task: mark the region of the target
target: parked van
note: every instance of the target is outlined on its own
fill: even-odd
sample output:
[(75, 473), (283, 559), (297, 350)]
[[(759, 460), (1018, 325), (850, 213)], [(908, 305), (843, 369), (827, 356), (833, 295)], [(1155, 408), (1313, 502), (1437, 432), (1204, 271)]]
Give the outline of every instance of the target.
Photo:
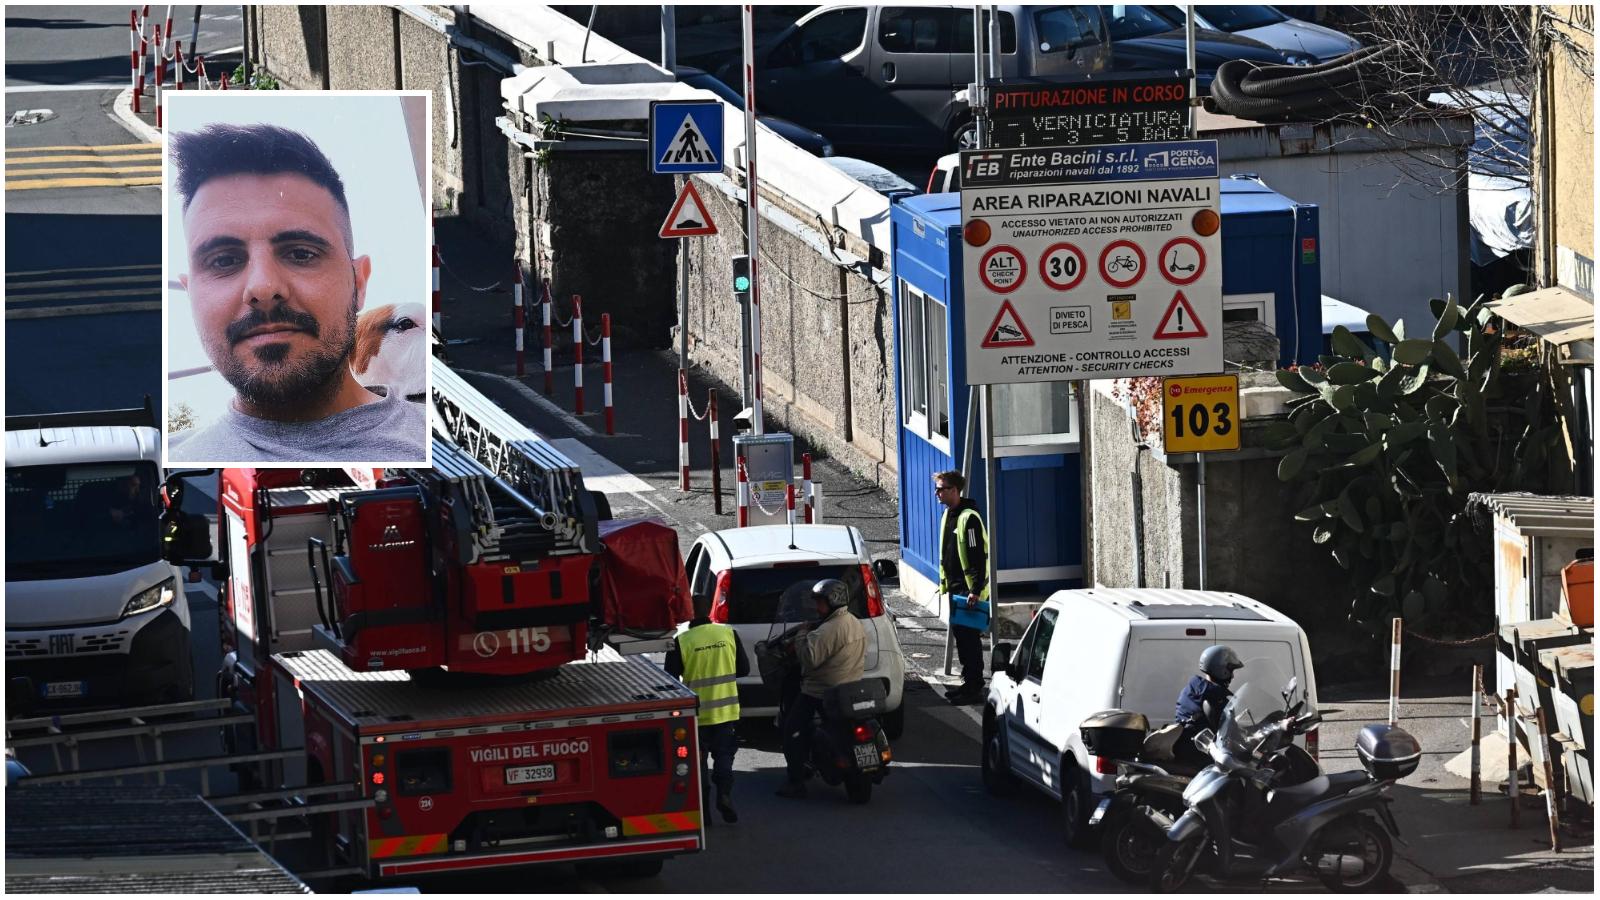
[(993, 672), (983, 715), (982, 777), (996, 793), (1019, 781), (1061, 801), (1068, 842), (1083, 846), (1090, 834), (1089, 818), (1102, 796), (1114, 789), (1115, 763), (1086, 754), (1078, 726), (1093, 713), (1117, 707), (1146, 715), (1152, 729), (1174, 721), (1177, 696), (1197, 670), (1201, 651), (1217, 643), (1231, 646), (1245, 663), (1235, 676), (1234, 691), (1251, 684), (1253, 695), (1276, 696), (1290, 677), (1298, 677), (1310, 709), (1316, 706), (1316, 686), (1307, 636), (1294, 621), (1262, 603), (1238, 594), (1194, 590), (1098, 588), (1056, 591), (1037, 612), (1019, 643), (998, 642), (992, 651)]
[[(821, 131), (840, 145), (947, 150), (972, 147), (972, 117), (966, 103), (956, 101), (953, 91), (974, 81), (973, 7), (969, 6), (914, 6), (831, 4), (816, 8), (780, 34), (771, 45), (757, 52), (755, 63), (759, 105)], [(1098, 7), (1087, 5), (1057, 6), (998, 5), (1002, 79), (1087, 75), (1110, 70), (1111, 52), (1105, 19)]]
[(165, 478), (159, 466), (160, 434), (152, 406), (138, 409), (6, 417), (6, 573), (5, 600), (7, 707), (11, 714), (69, 706), (131, 705), (192, 699), (194, 686), (190, 640), (191, 620), (180, 565), (212, 555), (206, 517), (181, 512), (181, 476)]

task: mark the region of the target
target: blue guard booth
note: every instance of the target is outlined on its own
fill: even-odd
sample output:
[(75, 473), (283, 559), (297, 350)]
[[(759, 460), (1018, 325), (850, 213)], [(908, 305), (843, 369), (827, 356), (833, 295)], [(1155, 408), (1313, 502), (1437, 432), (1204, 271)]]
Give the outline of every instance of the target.
[[(930, 602), (937, 583), (939, 505), (933, 493), (933, 475), (959, 467), (966, 443), (969, 388), (966, 379), (960, 197), (955, 192), (910, 197), (892, 206), (892, 289), (897, 398), (902, 586), (915, 600)], [(990, 521), (979, 434), (973, 436), (968, 492), (985, 512), (997, 561), (1000, 600), (1036, 600), (1058, 589), (1082, 586), (1082, 496), (1075, 383), (1048, 383), (994, 386), (995, 452), (1002, 521)], [(1221, 185), (1224, 321), (1261, 320), (1279, 336), (1283, 364), (1315, 360), (1322, 345), (1318, 207), (1296, 203), (1248, 176), (1223, 177)]]

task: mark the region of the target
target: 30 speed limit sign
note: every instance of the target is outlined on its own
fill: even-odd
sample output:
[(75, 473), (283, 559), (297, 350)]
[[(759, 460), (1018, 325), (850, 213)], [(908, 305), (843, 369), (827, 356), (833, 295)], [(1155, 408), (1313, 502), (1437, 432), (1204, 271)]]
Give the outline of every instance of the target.
[(1163, 416), (1165, 449), (1168, 453), (1240, 450), (1240, 417), (1238, 375), (1210, 375), (1201, 376), (1168, 378), (1163, 380)]

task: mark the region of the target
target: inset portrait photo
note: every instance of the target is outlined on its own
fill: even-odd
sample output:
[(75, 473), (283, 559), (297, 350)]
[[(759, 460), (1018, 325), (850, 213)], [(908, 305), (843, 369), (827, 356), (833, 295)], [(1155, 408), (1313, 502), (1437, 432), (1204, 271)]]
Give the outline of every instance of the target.
[(429, 98), (426, 92), (170, 91), (165, 98), (165, 460), (168, 465), (283, 467), (307, 463), (369, 467), (431, 464), (428, 415), (430, 298)]

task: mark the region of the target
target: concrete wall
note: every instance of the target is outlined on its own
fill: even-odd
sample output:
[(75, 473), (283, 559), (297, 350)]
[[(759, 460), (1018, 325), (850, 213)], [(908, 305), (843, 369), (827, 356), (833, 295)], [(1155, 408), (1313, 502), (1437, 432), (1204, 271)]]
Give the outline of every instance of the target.
[(1593, 7), (1553, 6), (1550, 10), (1553, 30), (1574, 47), (1558, 42), (1546, 52), (1547, 72), (1545, 83), (1552, 112), (1549, 131), (1549, 169), (1555, 187), (1550, 196), (1550, 228), (1553, 245), (1553, 270), (1542, 283), (1557, 283), (1593, 298), (1594, 110), (1594, 75), (1592, 67), (1586, 71), (1576, 61), (1575, 47), (1593, 57)]
[[(762, 329), (765, 413), (780, 426), (803, 437), (862, 476), (892, 492), (897, 490), (892, 336), (888, 292), (855, 269), (845, 267), (815, 245), (824, 238), (780, 211), (775, 217), (763, 215), (760, 236), (762, 255), (758, 268), (763, 325)], [(720, 233), (714, 237), (690, 240), (690, 356), (725, 383), (739, 386), (740, 311), (731, 294), (731, 257), (743, 252), (742, 190), (722, 176), (712, 176), (695, 182)]]

